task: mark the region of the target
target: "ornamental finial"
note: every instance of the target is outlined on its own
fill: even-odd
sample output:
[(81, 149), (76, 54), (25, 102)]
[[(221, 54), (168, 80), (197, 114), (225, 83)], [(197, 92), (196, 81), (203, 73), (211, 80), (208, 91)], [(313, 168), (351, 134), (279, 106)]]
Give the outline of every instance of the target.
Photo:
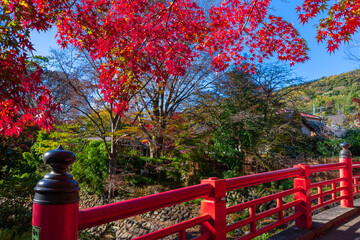
[(351, 146), (352, 145), (346, 142), (342, 142), (344, 143), (340, 143), (339, 146), (343, 149), (340, 152), (340, 158), (351, 158), (351, 152), (352, 151), (348, 150)]
[(33, 202), (37, 204), (52, 205), (75, 203), (79, 201), (79, 186), (77, 182), (70, 174), (66, 173), (66, 169), (75, 161), (75, 156), (72, 152), (64, 150), (61, 144), (57, 149), (46, 152), (43, 156), (43, 161), (51, 166), (51, 173), (45, 175), (44, 178), (39, 181), (34, 189), (35, 190), (35, 194)]

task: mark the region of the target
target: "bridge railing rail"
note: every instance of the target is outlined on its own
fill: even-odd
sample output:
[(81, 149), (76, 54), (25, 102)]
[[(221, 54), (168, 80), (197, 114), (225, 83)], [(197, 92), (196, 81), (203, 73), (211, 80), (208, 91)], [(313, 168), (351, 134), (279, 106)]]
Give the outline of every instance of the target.
[[(312, 215), (313, 211), (339, 201), (342, 207), (353, 207), (353, 196), (360, 194), (359, 175), (353, 175), (353, 169), (360, 168), (360, 162), (352, 162), (349, 144), (343, 143), (340, 154), (339, 163), (312, 165), (299, 164), (290, 168), (274, 171), (227, 179), (210, 178), (201, 181), (201, 184), (101, 206), (80, 210), (78, 205), (79, 199), (78, 194), (79, 188), (76, 181), (70, 175), (65, 172), (67, 166), (74, 162), (75, 156), (70, 152), (66, 151), (60, 147), (56, 150), (47, 152), (44, 156), (44, 161), (52, 166), (52, 172), (39, 181), (36, 187), (33, 208), (33, 222), (34, 234), (38, 234), (41, 240), (73, 240), (77, 239), (78, 230), (84, 229), (166, 207), (196, 199), (202, 198), (200, 216), (176, 224), (141, 236), (135, 239), (158, 239), (177, 234), (178, 239), (186, 239), (186, 230), (199, 225), (202, 233), (195, 239), (208, 239), (225, 240), (228, 233), (239, 228), (248, 227), (249, 232), (238, 239), (251, 239), (291, 221), (295, 221), (296, 227), (310, 229), (312, 225)], [(293, 179), (293, 188), (231, 206), (226, 206), (226, 192), (284, 179)], [(321, 182), (311, 182), (311, 174), (338, 170), (339, 177)], [(241, 211), (248, 211), (248, 216), (238, 221), (227, 223), (227, 216)], [(269, 225), (258, 228), (259, 222), (273, 215), (277, 216)], [(277, 206), (263, 211), (259, 211), (261, 205), (275, 201)]]

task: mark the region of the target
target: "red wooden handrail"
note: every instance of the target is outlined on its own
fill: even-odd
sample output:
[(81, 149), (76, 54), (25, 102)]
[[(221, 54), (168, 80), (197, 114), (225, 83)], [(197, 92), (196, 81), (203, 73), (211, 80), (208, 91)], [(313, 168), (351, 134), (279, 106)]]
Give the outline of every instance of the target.
[(241, 188), (243, 188), (260, 184), (278, 180), (290, 178), (294, 177), (302, 173), (302, 170), (298, 167), (293, 167), (295, 168), (290, 168), (279, 170), (268, 172), (261, 173), (239, 177), (228, 179), (226, 179), (226, 190), (229, 191)]
[(318, 204), (314, 206), (311, 207), (312, 212), (313, 211), (319, 208), (321, 208), (328, 205), (332, 204), (336, 202), (338, 202), (342, 200), (344, 200), (348, 197), (344, 196), (341, 196), (335, 199), (332, 199), (327, 201), (322, 204)]
[(328, 164), (324, 164), (314, 165), (310, 165), (310, 171), (311, 173), (320, 172), (335, 170), (338, 170), (345, 167), (347, 165), (344, 163), (332, 163)]
[(360, 168), (360, 162), (353, 162), (352, 167), (355, 168)]
[(83, 229), (95, 226), (120, 219), (121, 219), (140, 214), (150, 211), (199, 198), (209, 195), (212, 189), (211, 185), (207, 184), (201, 184), (192, 186), (160, 193), (138, 198), (124, 201), (91, 208), (79, 211), (79, 229)]
[(314, 188), (322, 186), (331, 185), (329, 184), (340, 182), (346, 180), (345, 178), (335, 178), (337, 179), (333, 179), (320, 182), (313, 183), (311, 184), (311, 188)]
[(179, 232), (186, 229), (203, 223), (210, 220), (211, 219), (210, 215), (205, 215), (198, 217), (170, 226), (147, 234), (133, 239), (136, 240), (149, 240), (160, 239), (165, 237)]
[(236, 205), (229, 207), (226, 210), (226, 214), (229, 214), (237, 212), (255, 205), (259, 205), (276, 199), (291, 195), (292, 194), (301, 190), (301, 188), (294, 188), (292, 189), (286, 190), (281, 192), (270, 195), (260, 198), (246, 202)]
[[(242, 240), (247, 240), (252, 239), (255, 237), (267, 232), (280, 226), (284, 223), (280, 222), (275, 222), (259, 229), (255, 232), (254, 233), (250, 233), (246, 235), (239, 238), (237, 239)], [(298, 212), (294, 214), (285, 218), (284, 217), (284, 222), (287, 222), (292, 221), (297, 218), (302, 216), (300, 212)]]
[(309, 197), (311, 200), (322, 197), (328, 195), (339, 192), (342, 190), (343, 190), (347, 189), (345, 187), (341, 187), (339, 188), (328, 190), (324, 192), (314, 194)]
[[(260, 213), (255, 215), (254, 217), (250, 217), (242, 220), (238, 222), (232, 224), (228, 226), (227, 227), (227, 232), (232, 231), (243, 226), (250, 224), (259, 220), (277, 213), (286, 209), (288, 209), (297, 205), (301, 203), (300, 199), (292, 202), (284, 204), (282, 207), (276, 208), (271, 209)], [(282, 224), (286, 223), (286, 221), (282, 221)]]

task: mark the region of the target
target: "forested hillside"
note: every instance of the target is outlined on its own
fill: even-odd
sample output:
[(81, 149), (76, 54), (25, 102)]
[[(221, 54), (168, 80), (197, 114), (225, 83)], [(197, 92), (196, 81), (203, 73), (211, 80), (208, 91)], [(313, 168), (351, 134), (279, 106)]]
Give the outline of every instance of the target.
[(315, 103), (316, 113), (321, 113), (325, 115), (340, 113), (352, 113), (357, 111), (357, 104), (352, 102), (352, 98), (360, 96), (360, 69), (357, 70), (327, 77), (323, 77), (319, 79), (299, 85), (295, 87), (298, 91), (299, 101), (299, 107), (303, 112), (313, 113), (313, 107)]

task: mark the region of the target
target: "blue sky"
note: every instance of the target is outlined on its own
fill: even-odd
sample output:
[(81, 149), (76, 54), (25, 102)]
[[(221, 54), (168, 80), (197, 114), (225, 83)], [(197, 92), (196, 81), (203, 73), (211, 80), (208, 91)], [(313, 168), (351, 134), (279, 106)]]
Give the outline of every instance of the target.
[(341, 45), (339, 49), (330, 55), (327, 51), (327, 46), (323, 43), (317, 43), (316, 36), (316, 29), (315, 25), (316, 21), (311, 21), (305, 25), (299, 24), (298, 16), (295, 9), (298, 3), (304, 1), (292, 0), (274, 0), (272, 4), (274, 14), (276, 14), (282, 17), (289, 22), (294, 24), (294, 26), (299, 32), (301, 36), (305, 39), (310, 50), (308, 54), (310, 58), (307, 62), (294, 65), (294, 71), (298, 76), (303, 77), (305, 81), (308, 81), (318, 79), (324, 76), (329, 76), (339, 74), (360, 68), (360, 63), (348, 60), (346, 54), (346, 50), (350, 49), (353, 43)]
[[(293, 0), (285, 1), (287, 0), (274, 0), (272, 4), (272, 11), (276, 14), (283, 17), (286, 20), (294, 24), (295, 28), (297, 28), (302, 37), (306, 40), (309, 48), (309, 54), (310, 60), (304, 63), (296, 64), (293, 68), (294, 73), (298, 76), (304, 78), (304, 81), (309, 81), (318, 79), (324, 76), (329, 76), (339, 74), (360, 68), (360, 62), (356, 62), (346, 59), (346, 50), (353, 44), (342, 45), (335, 53), (329, 54), (326, 48), (326, 44), (318, 44), (315, 38), (316, 34), (316, 28), (314, 27), (315, 21), (310, 22), (304, 26), (299, 23), (295, 9), (299, 1)], [(33, 32), (31, 35), (31, 40), (33, 43), (36, 50), (35, 55), (49, 55), (50, 48), (58, 48), (55, 38), (56, 30), (52, 29), (45, 33), (41, 33)]]

